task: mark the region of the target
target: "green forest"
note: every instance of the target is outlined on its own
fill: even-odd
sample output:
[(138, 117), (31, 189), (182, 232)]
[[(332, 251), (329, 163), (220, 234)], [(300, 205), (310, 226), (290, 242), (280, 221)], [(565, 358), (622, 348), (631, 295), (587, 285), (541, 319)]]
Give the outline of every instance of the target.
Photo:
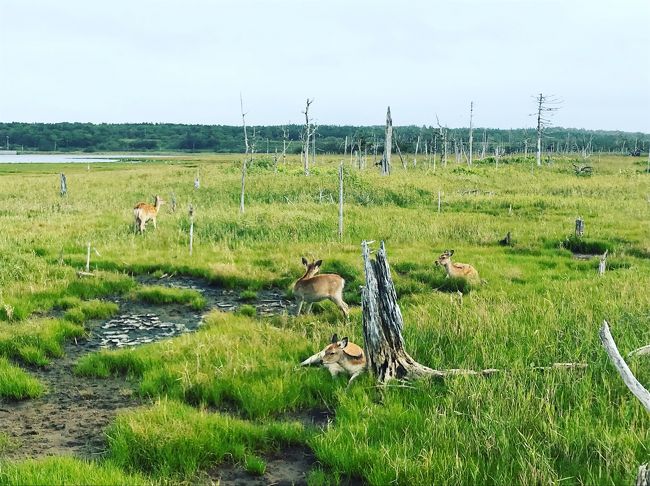
[[(73, 151), (93, 152), (142, 151), (162, 152), (171, 151), (232, 153), (245, 151), (242, 126), (138, 123), (106, 124), (80, 123), (13, 123), (0, 123), (0, 142), (4, 149), (20, 151), (68, 152)], [(639, 155), (650, 149), (650, 134), (552, 127), (544, 130), (543, 145), (545, 152), (601, 152)], [(358, 150), (369, 153), (383, 151), (384, 126), (352, 126), (322, 125), (317, 127), (315, 138), (316, 153), (343, 153)], [(444, 139), (450, 152), (463, 150), (469, 139), (469, 128), (444, 128), (428, 126), (395, 126), (394, 139), (401, 152), (429, 151), (442, 152)], [(504, 129), (474, 128), (473, 133), (474, 152), (491, 152), (496, 146), (504, 154), (534, 150), (536, 143), (536, 129)], [(302, 126), (298, 125), (247, 127), (256, 152), (280, 152), (287, 146), (287, 153), (299, 153), (302, 148)]]

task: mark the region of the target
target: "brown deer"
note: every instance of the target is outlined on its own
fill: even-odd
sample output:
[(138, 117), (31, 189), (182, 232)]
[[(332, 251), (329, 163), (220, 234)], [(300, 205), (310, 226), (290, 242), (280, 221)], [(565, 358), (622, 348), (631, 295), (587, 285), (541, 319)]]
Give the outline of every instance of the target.
[(164, 202), (160, 196), (156, 195), (155, 198), (155, 204), (153, 205), (143, 202), (138, 203), (134, 208), (135, 226), (136, 233), (139, 229), (140, 234), (144, 232), (146, 223), (150, 220), (153, 221), (154, 228), (156, 228), (156, 218), (160, 208)]
[(339, 341), (337, 335), (334, 333), (330, 343), (321, 351), (308, 358), (301, 363), (301, 366), (306, 366), (314, 364), (321, 364), (328, 369), (332, 377), (336, 377), (341, 372), (347, 373), (350, 377), (348, 384), (348, 388), (353, 380), (357, 378), (366, 368), (366, 360), (363, 349), (354, 343), (349, 342), (348, 336)]
[(346, 281), (338, 275), (334, 274), (328, 274), (316, 275), (319, 271), (323, 260), (320, 260), (309, 263), (306, 258), (302, 257), (302, 262), (306, 269), (306, 273), (294, 284), (294, 294), (298, 302), (298, 306), (296, 315), (300, 315), (301, 310), (304, 302), (308, 302), (307, 313), (311, 310), (312, 303), (328, 299), (337, 305), (347, 319), (349, 315), (349, 309), (347, 304), (343, 300), (343, 289)]
[(445, 250), (438, 258), (434, 264), (445, 267), (447, 274), (447, 278), (451, 277), (458, 278), (463, 278), (469, 281), (480, 283), (481, 280), (477, 271), (474, 267), (468, 264), (460, 263), (453, 263), (450, 257), (454, 254), (454, 250)]

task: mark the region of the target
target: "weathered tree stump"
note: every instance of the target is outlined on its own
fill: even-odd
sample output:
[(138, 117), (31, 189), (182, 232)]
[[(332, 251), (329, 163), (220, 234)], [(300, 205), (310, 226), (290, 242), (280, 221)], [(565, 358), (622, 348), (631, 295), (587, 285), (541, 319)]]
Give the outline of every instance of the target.
[(650, 486), (650, 467), (648, 467), (648, 464), (643, 464), (639, 466), (636, 484), (636, 486)]
[(436, 374), (434, 370), (418, 363), (404, 350), (404, 341), (402, 336), (403, 320), (387, 259), (384, 243), (381, 243), (380, 248), (374, 261), (370, 259), (370, 251), (367, 240), (362, 242), (362, 250), (366, 280), (366, 284), (362, 289), (363, 330), (368, 364), (369, 369), (374, 373), (381, 384), (393, 379), (405, 379), (414, 378)]

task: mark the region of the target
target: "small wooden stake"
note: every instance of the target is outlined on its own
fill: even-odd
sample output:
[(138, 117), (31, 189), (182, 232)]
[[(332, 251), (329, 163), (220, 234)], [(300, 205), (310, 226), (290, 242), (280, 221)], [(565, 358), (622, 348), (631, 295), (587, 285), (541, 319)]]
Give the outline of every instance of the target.
[(87, 254), (85, 270), (88, 274), (90, 271), (90, 258), (91, 246), (91, 242), (88, 242), (87, 245)]
[(66, 177), (64, 173), (60, 173), (60, 194), (62, 197), (66, 195), (67, 195), (67, 181)]
[(442, 212), (441, 211), (441, 192), (439, 189), (438, 194), (438, 213)]
[(599, 264), (598, 271), (599, 276), (600, 276), (604, 275), (606, 268), (606, 262), (608, 251), (606, 250), (602, 256), (601, 255)]

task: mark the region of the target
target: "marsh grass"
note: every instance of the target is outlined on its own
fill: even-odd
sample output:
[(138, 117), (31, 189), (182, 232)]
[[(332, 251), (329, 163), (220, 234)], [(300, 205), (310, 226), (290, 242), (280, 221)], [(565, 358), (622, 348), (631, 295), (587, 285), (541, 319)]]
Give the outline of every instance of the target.
[(143, 286), (134, 290), (129, 293), (129, 297), (133, 300), (138, 300), (153, 304), (161, 305), (172, 304), (181, 304), (186, 305), (197, 311), (202, 310), (206, 307), (207, 303), (205, 297), (198, 291), (191, 289), (163, 287), (164, 286)]
[[(343, 322), (335, 307), (326, 303), (313, 315), (257, 318), (253, 306), (242, 306), (237, 315), (212, 312), (201, 331), (132, 350), (105, 351), (82, 358), (76, 372), (92, 376), (131, 375), (142, 394), (160, 402), (124, 415), (111, 428), (110, 462), (102, 463), (116, 474), (147, 473), (162, 481), (191, 480), (197, 470), (232, 456), (239, 462), (292, 440), (309, 444), (324, 468), (309, 477), (313, 484), (355, 476), (373, 484), (631, 484), (638, 465), (650, 459), (650, 418), (623, 385), (601, 349), (596, 332), (603, 319), (608, 319), (622, 354), (650, 342), (650, 243), (647, 230), (649, 179), (626, 157), (601, 157), (588, 179), (574, 176), (569, 159), (538, 169), (528, 161), (494, 164), (397, 170), (389, 177), (345, 167), (345, 231), (342, 243), (337, 239), (337, 205), (319, 194), (336, 194), (338, 158), (322, 157), (309, 178), (303, 177), (297, 158), (274, 172), (262, 167), (249, 173), (245, 215), (238, 214), (240, 156), (203, 156), (186, 160), (113, 165), (88, 172), (83, 167), (35, 166), (0, 170), (4, 190), (0, 196), (0, 320), (0, 354), (19, 363), (43, 364), (61, 353), (63, 340), (84, 334), (83, 326), (63, 319), (42, 319), (54, 307), (82, 318), (84, 301), (132, 292), (137, 286), (131, 275), (140, 273), (181, 274), (201, 277), (218, 286), (251, 292), (266, 288), (288, 289), (303, 272), (299, 257), (324, 259), (323, 272), (341, 273), (346, 280), (346, 300), (353, 305), (350, 322)], [(366, 375), (345, 392), (345, 378), (333, 380), (323, 368), (297, 369), (298, 362), (322, 348), (334, 332), (362, 345), (358, 287), (364, 283), (359, 244), (362, 240), (385, 240), (403, 315), (405, 347), (417, 361), (435, 368), (499, 368), (507, 371), (489, 378), (459, 377), (378, 391)], [(157, 229), (134, 235), (130, 207), (154, 193), (165, 195), (175, 191), (180, 208), (191, 202), (196, 207), (194, 255), (188, 256), (188, 215), (162, 207)], [(604, 276), (598, 278), (595, 261), (578, 261), (562, 243), (573, 230), (576, 215), (583, 215), (588, 229), (588, 253), (610, 249), (610, 267)], [(463, 262), (473, 265), (488, 283), (462, 290), (432, 263), (444, 248), (454, 248)], [(335, 410), (333, 425), (322, 431), (295, 430), (280, 420), (285, 415), (317, 408)], [(24, 466), (11, 464), (14, 484), (51, 466), (44, 461)], [(87, 240), (100, 250), (91, 260), (95, 278), (79, 280), (74, 272), (84, 267)], [(588, 362), (587, 370), (539, 372), (531, 369), (557, 362)], [(72, 191), (64, 200), (57, 195), (56, 176), (64, 169)], [(629, 363), (641, 383), (650, 383), (649, 369), (641, 359)], [(515, 248), (497, 245), (509, 230), (518, 239)], [(202, 188), (196, 192), (191, 185), (197, 166), (202, 172)], [(204, 408), (235, 411), (239, 418), (207, 413)], [(443, 194), (441, 214), (436, 208), (439, 189)], [(232, 431), (235, 441), (227, 446), (223, 438)], [(272, 426), (289, 428), (272, 433)]]
[[(0, 356), (0, 397), (16, 400), (21, 400), (27, 398), (34, 398), (39, 396), (43, 393), (44, 389), (43, 385), (37, 380), (24, 371), (14, 366), (4, 357)], [(0, 457), (3, 449), (9, 447), (9, 438), (0, 434)]]
[(259, 473), (265, 466), (264, 462), (254, 456), (254, 452), (269, 452), (282, 446), (304, 444), (307, 434), (303, 426), (297, 422), (254, 423), (218, 413), (211, 413), (190, 407), (171, 400), (161, 400), (150, 408), (122, 414), (108, 432), (111, 461), (128, 471), (146, 473), (158, 478), (172, 478), (189, 480), (202, 468), (219, 463), (227, 459), (236, 462), (243, 462), (247, 468)]

